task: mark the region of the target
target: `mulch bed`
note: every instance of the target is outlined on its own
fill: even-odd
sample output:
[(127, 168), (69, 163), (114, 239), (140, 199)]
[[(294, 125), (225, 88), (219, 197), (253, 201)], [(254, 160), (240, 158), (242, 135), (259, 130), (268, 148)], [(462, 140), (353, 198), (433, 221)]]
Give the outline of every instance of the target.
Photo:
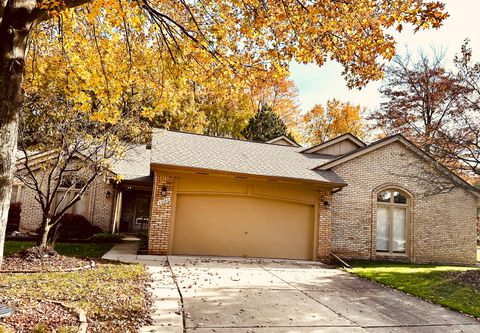
[(4, 258), (0, 271), (5, 273), (12, 272), (23, 273), (46, 272), (71, 271), (92, 267), (92, 262), (84, 259), (59, 255), (52, 247), (34, 247), (19, 252)]
[(451, 272), (447, 273), (447, 275), (450, 279), (463, 284), (476, 286), (480, 288), (480, 270), (466, 270), (468, 271), (458, 272)]
[(74, 332), (78, 330), (79, 323), (78, 316), (76, 312), (59, 304), (46, 301), (32, 300), (23, 300), (17, 299), (11, 300), (7, 300), (0, 298), (0, 303), (5, 304), (14, 309), (13, 314), (9, 317), (0, 319), (0, 328), (2, 324), (9, 328), (14, 332), (20, 333), (25, 332), (54, 332), (61, 328), (71, 328), (66, 332)]

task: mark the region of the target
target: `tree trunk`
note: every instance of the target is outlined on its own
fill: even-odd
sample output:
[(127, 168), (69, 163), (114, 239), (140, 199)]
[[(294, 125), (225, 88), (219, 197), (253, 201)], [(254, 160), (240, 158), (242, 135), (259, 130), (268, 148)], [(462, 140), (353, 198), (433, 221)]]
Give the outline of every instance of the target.
[(22, 88), (26, 50), (29, 34), (33, 25), (36, 0), (8, 0), (3, 10), (3, 14), (0, 18), (0, 267), (2, 263), (7, 220), (10, 203), (12, 178), (14, 170), (17, 139), (18, 115), (23, 103), (23, 93)]
[(49, 217), (44, 217), (40, 228), (38, 232), (39, 232), (39, 236), (37, 240), (37, 246), (47, 246), (48, 244), (48, 237), (51, 225), (50, 224), (51, 221)]

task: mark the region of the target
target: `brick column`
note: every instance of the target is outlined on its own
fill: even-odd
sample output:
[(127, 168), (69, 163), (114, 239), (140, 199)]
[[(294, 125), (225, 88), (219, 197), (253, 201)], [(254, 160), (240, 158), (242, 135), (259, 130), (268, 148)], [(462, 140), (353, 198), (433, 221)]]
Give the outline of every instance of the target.
[[(148, 253), (156, 255), (165, 255), (168, 251), (169, 234), (170, 230), (172, 209), (173, 193), (173, 177), (162, 176), (155, 173), (152, 200), (151, 215), (149, 227), (149, 236)], [(166, 195), (161, 195), (162, 188), (166, 188)]]
[(317, 259), (321, 260), (324, 259), (330, 259), (330, 254), (332, 247), (332, 197), (331, 193), (327, 192), (322, 192), (319, 199), (318, 212), (318, 240), (317, 255)]

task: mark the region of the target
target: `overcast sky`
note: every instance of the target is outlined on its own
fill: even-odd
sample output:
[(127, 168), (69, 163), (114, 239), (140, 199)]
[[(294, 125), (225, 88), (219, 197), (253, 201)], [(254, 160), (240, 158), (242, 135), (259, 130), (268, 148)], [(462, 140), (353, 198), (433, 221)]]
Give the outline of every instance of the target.
[[(406, 46), (413, 54), (422, 49), (430, 53), (433, 47), (446, 49), (446, 58), (451, 66), (455, 54), (459, 52), (464, 39), (470, 38), (474, 61), (480, 61), (480, 0), (443, 0), (450, 15), (441, 28), (437, 30), (420, 31), (414, 34), (410, 27), (406, 28), (400, 33), (393, 33), (397, 43), (397, 53), (405, 53)], [(378, 91), (381, 82), (372, 82), (360, 91), (348, 89), (341, 74), (342, 68), (336, 63), (330, 62), (320, 68), (313, 64), (307, 65), (291, 64), (291, 77), (295, 82), (299, 90), (300, 103), (303, 111), (307, 111), (316, 103), (325, 104), (328, 99), (335, 98), (364, 106), (370, 109), (375, 109), (382, 99)]]

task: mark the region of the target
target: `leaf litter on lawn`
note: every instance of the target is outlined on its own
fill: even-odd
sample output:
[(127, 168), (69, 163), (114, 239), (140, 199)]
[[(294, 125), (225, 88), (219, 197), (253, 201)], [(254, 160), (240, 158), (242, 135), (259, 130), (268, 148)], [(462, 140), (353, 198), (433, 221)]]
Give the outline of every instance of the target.
[(73, 272), (65, 272), (22, 274), (1, 273), (0, 286), (0, 295), (11, 300), (34, 299), (54, 300), (63, 302), (75, 308), (81, 308), (86, 311), (89, 324), (89, 332), (137, 332), (137, 328), (150, 322), (149, 314), (151, 305), (151, 298), (147, 288), (150, 278), (143, 265), (116, 264), (99, 261), (95, 268), (91, 269)]

